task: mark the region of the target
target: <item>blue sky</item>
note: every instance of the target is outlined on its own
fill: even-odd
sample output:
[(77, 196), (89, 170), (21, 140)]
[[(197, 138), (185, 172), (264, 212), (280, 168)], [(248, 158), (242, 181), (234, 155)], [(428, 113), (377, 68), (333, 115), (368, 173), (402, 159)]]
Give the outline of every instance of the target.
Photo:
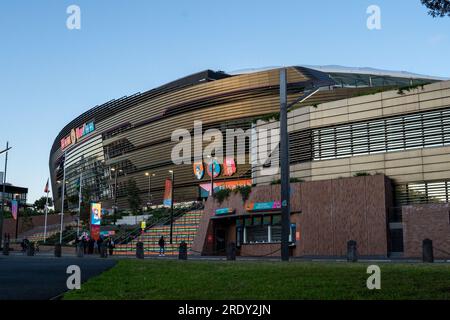
[[(304, 64), (315, 65), (331, 64), (400, 70), (446, 77), (450, 76), (450, 18), (432, 19), (418, 0), (373, 0), (271, 1), (255, 0), (199, 1), (97, 0), (49, 1), (0, 0), (0, 106), (2, 122), (0, 126), (0, 145), (4, 145), (8, 139), (14, 148), (10, 153), (8, 182), (30, 188), (30, 202), (43, 195), (43, 188), (48, 176), (48, 157), (53, 140), (63, 126), (78, 115), (91, 107), (122, 96), (144, 91), (186, 75), (206, 69), (230, 71), (256, 67)], [(382, 30), (371, 31), (366, 28), (366, 9), (371, 3), (381, 7)], [(81, 7), (81, 30), (67, 30), (66, 25), (66, 9), (71, 3)], [(4, 157), (0, 156), (0, 168)]]

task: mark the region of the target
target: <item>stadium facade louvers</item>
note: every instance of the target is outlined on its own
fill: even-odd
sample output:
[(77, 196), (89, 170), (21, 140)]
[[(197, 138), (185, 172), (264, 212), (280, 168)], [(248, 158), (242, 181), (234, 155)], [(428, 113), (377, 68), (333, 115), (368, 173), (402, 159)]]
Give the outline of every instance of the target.
[[(395, 207), (412, 203), (449, 202), (450, 161), (443, 159), (450, 153), (450, 104), (448, 80), (405, 73), (393, 73), (370, 70), (300, 67), (288, 67), (288, 100), (293, 101), (302, 95), (305, 88), (323, 80), (334, 81), (333, 89), (318, 93), (291, 112), (289, 125), (292, 176), (305, 181), (325, 180), (352, 176), (359, 173), (381, 173), (392, 179), (395, 196)], [(137, 182), (144, 206), (148, 200), (148, 179), (144, 173), (152, 172), (152, 204), (161, 204), (163, 200), (165, 181), (169, 176), (168, 170), (174, 170), (176, 175), (174, 190), (175, 202), (199, 200), (204, 194), (200, 186), (210, 183), (207, 173), (200, 181), (195, 176), (192, 165), (173, 165), (170, 152), (176, 143), (170, 140), (174, 129), (193, 130), (194, 121), (203, 121), (203, 131), (213, 128), (224, 131), (228, 128), (250, 129), (260, 119), (279, 112), (279, 69), (273, 68), (268, 70), (230, 74), (208, 70), (191, 75), (146, 92), (111, 101), (85, 112), (63, 128), (52, 146), (49, 163), (56, 208), (60, 210), (64, 166), (66, 170), (66, 206), (76, 206), (69, 200), (77, 196), (80, 173), (83, 172), (83, 186), (91, 192), (93, 201), (101, 201), (106, 209), (113, 207), (114, 175), (110, 168), (118, 169), (117, 192), (118, 208), (127, 208), (126, 185), (130, 179)], [(260, 166), (237, 165), (236, 173), (228, 176), (220, 175), (215, 181), (234, 183), (245, 180), (257, 185), (268, 185), (277, 177), (260, 176)], [(251, 142), (246, 144), (246, 154), (250, 154)]]

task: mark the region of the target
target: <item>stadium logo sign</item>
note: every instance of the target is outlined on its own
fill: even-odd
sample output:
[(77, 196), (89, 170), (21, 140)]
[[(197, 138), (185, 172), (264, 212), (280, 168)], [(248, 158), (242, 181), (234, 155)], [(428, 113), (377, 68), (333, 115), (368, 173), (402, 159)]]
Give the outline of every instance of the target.
[(90, 122), (84, 124), (80, 127), (72, 129), (70, 134), (62, 139), (61, 140), (61, 149), (63, 150), (67, 148), (72, 145), (76, 144), (78, 142), (87, 135), (95, 131), (95, 126), (94, 122)]

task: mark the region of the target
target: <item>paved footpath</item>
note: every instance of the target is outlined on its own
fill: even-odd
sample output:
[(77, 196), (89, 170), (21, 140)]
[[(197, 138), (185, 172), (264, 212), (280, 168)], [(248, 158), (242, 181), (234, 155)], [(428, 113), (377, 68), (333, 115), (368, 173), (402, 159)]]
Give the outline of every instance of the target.
[(67, 279), (70, 275), (66, 273), (68, 266), (73, 265), (79, 266), (81, 270), (81, 279), (83, 283), (92, 277), (98, 275), (114, 266), (117, 261), (112, 259), (103, 259), (96, 257), (81, 258), (69, 257), (56, 258), (51, 256), (39, 256), (29, 257), (21, 255), (11, 255), (9, 256), (0, 256), (0, 300), (47, 300), (57, 298), (68, 290), (66, 284)]

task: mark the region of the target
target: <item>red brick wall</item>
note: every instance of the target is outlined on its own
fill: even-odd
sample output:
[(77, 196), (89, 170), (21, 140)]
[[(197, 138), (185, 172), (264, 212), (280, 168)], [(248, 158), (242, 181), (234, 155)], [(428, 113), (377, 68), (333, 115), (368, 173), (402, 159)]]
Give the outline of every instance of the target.
[[(391, 206), (392, 197), (389, 193), (390, 180), (381, 174), (376, 176), (358, 177), (298, 183), (292, 184), (291, 203), (292, 216), (291, 220), (297, 224), (297, 230), (300, 234), (301, 240), (296, 242), (296, 247), (293, 251), (293, 256), (342, 256), (346, 254), (347, 240), (357, 240), (359, 254), (363, 256), (387, 256), (387, 230), (386, 219), (387, 207)], [(213, 231), (211, 220), (215, 213), (215, 209), (228, 207), (236, 210), (236, 214), (240, 215), (246, 213), (244, 204), (240, 194), (233, 194), (221, 204), (208, 198), (205, 207), (205, 213), (201, 222), (199, 231), (193, 245), (193, 249), (197, 251), (205, 251), (207, 235)], [(280, 200), (280, 185), (254, 187), (248, 201), (253, 202), (264, 202)], [(249, 244), (245, 249), (241, 250), (241, 254), (261, 255), (267, 253), (266, 247), (279, 246), (278, 243), (273, 245), (255, 245), (251, 249)]]
[(450, 223), (449, 218), (450, 208), (450, 204), (430, 204), (426, 205), (403, 206), (402, 210), (404, 245), (404, 256), (410, 258), (422, 258), (422, 241), (427, 238), (433, 240), (434, 254), (435, 258), (450, 258)]

